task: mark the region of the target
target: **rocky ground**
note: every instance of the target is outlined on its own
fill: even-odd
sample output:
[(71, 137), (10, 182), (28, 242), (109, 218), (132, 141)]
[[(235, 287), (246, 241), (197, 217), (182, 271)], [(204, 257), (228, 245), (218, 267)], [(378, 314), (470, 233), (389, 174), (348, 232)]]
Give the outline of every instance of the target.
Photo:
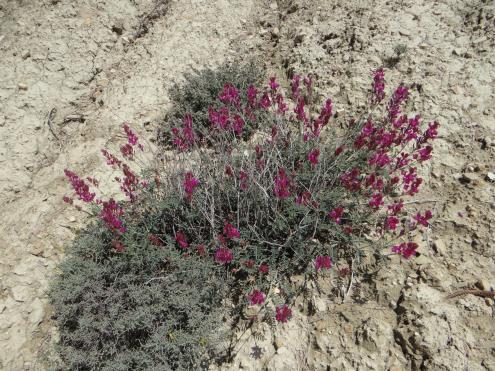
[(84, 223), (80, 214), (64, 205), (60, 197), (69, 190), (62, 173), (66, 166), (84, 175), (109, 175), (98, 153), (101, 147), (112, 144), (123, 121), (131, 122), (142, 133), (152, 138), (158, 120), (168, 105), (167, 90), (186, 70), (216, 65), (239, 56), (259, 56), (273, 73), (283, 79), (295, 72), (315, 75), (320, 93), (331, 96), (342, 115), (360, 108), (370, 83), (370, 71), (384, 64), (390, 87), (400, 82), (415, 83), (414, 108), (428, 120), (437, 119), (442, 125), (431, 167), (424, 171), (428, 183), (419, 198), (435, 210), (435, 222), (421, 239), (421, 255), (409, 264), (392, 259), (387, 265), (367, 267), (368, 275), (355, 275), (355, 296), (345, 302), (324, 290), (311, 298), (313, 311), (303, 302), (290, 323), (274, 332), (262, 328), (263, 339), (245, 333), (238, 343), (238, 355), (222, 369), (442, 369), (495, 370), (495, 339), (494, 300), (470, 295), (446, 300), (448, 294), (462, 287), (495, 288), (494, 240), (495, 202), (495, 82), (495, 6), (492, 1), (470, 0), (351, 1), (332, 0), (290, 1), (234, 0), (128, 1), (110, 0), (45, 0), (36, 2), (8, 0), (0, 3), (0, 200), (3, 206), (0, 215), (0, 370), (44, 369), (42, 359), (55, 335), (45, 294), (49, 279), (75, 229)]

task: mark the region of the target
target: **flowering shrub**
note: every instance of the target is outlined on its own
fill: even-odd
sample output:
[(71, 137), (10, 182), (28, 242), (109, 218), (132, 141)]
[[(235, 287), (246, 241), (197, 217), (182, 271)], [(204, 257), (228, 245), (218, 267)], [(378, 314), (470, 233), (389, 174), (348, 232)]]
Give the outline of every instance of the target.
[[(257, 84), (261, 82), (264, 76), (264, 71), (252, 61), (243, 64), (227, 63), (214, 70), (209, 68), (192, 73), (184, 74), (184, 82), (175, 84), (169, 89), (169, 96), (171, 100), (171, 107), (164, 120), (163, 127), (159, 132), (159, 138), (162, 143), (166, 143), (171, 136), (177, 141), (185, 140), (187, 145), (188, 139), (188, 130), (185, 124), (182, 132), (172, 128), (189, 116), (195, 127), (194, 132), (200, 137), (208, 133), (211, 117), (217, 115), (221, 124), (222, 112), (215, 109), (220, 105), (219, 94), (227, 83), (234, 87), (239, 93), (237, 100), (244, 103), (249, 99), (247, 88), (250, 84)], [(243, 122), (237, 121), (237, 131), (242, 131)], [(229, 99), (225, 95), (224, 99)]]
[[(140, 179), (124, 161), (104, 150), (102, 152), (110, 166), (121, 169), (125, 177), (116, 179), (128, 200), (126, 204), (98, 198), (86, 182), (70, 171), (66, 174), (79, 200), (100, 207), (101, 224), (107, 227), (106, 247), (126, 262), (138, 247), (128, 248), (128, 238), (140, 238), (140, 243), (177, 256), (198, 268), (215, 266), (213, 281), (227, 282), (238, 297), (229, 298), (235, 303), (234, 317), (239, 318), (244, 307), (257, 306), (262, 318), (272, 318), (283, 324), (292, 317), (291, 303), (295, 293), (288, 278), (298, 272), (314, 276), (337, 268), (340, 275), (347, 274), (352, 263), (371, 253), (384, 255), (399, 254), (405, 259), (413, 258), (418, 247), (412, 240), (414, 229), (428, 227), (431, 211), (410, 210), (414, 203), (403, 201), (417, 194), (423, 181), (417, 171), (418, 166), (431, 158), (431, 142), (437, 135), (438, 123), (433, 122), (423, 129), (420, 115), (408, 116), (405, 109), (409, 96), (409, 89), (402, 84), (386, 99), (384, 70), (374, 72), (367, 114), (339, 126), (334, 121), (332, 99), (325, 100), (319, 108), (306, 103), (313, 101), (313, 81), (308, 77), (293, 76), (289, 98), (284, 95), (274, 76), (264, 89), (249, 84), (244, 91), (227, 81), (218, 92), (218, 101), (207, 109), (209, 122), (197, 125), (194, 114), (185, 111), (181, 124), (171, 128), (169, 144), (174, 150), (161, 155), (166, 165), (149, 169), (146, 179)], [(127, 125), (123, 127), (129, 142), (120, 149), (124, 159), (133, 160), (141, 146), (138, 138)], [(254, 135), (244, 135), (248, 127), (256, 128)], [(67, 202), (74, 204), (74, 199), (66, 197)], [(149, 215), (155, 216), (150, 225)]]

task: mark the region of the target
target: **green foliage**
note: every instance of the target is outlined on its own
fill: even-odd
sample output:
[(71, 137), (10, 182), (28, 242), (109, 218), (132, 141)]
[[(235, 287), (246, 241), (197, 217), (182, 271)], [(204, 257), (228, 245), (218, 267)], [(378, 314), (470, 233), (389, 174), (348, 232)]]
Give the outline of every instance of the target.
[(215, 69), (207, 68), (184, 75), (184, 82), (174, 84), (168, 91), (171, 102), (171, 108), (167, 113), (160, 134), (161, 140), (166, 139), (171, 127), (175, 126), (182, 121), (185, 114), (191, 114), (196, 131), (203, 135), (207, 133), (211, 125), (209, 121), (208, 112), (208, 107), (219, 107), (218, 95), (223, 89), (225, 84), (229, 83), (233, 85), (241, 91), (241, 102), (245, 104), (246, 98), (245, 92), (248, 86), (260, 84), (266, 73), (253, 61), (240, 63), (225, 63)]
[(226, 290), (226, 279), (212, 279), (216, 276), (214, 263), (195, 256), (184, 257), (164, 239), (166, 246), (156, 246), (150, 243), (148, 229), (158, 222), (158, 215), (149, 215), (134, 225), (127, 223), (128, 230), (122, 240), (126, 250), (118, 254), (111, 246), (112, 234), (98, 223), (89, 227), (76, 238), (60, 268), (60, 273), (51, 287), (50, 296), (60, 333), (59, 354), (64, 363), (64, 368), (83, 370), (142, 370), (197, 369), (201, 362), (219, 353), (223, 333), (221, 302)]

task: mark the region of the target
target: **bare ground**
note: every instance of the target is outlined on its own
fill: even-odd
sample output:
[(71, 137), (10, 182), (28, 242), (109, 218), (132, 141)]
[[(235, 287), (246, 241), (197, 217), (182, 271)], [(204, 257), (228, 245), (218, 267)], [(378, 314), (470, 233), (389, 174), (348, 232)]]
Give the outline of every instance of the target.
[[(49, 279), (75, 229), (82, 225), (81, 215), (63, 205), (61, 197), (68, 189), (62, 173), (66, 166), (88, 176), (108, 174), (99, 156), (100, 148), (113, 142), (123, 121), (128, 121), (152, 138), (158, 120), (168, 104), (167, 88), (190, 68), (212, 67), (237, 56), (261, 56), (271, 71), (283, 79), (295, 72), (315, 74), (319, 93), (332, 96), (343, 117), (364, 102), (371, 70), (385, 64), (390, 87), (402, 81), (417, 84), (414, 108), (429, 120), (437, 119), (442, 125), (431, 167), (425, 170), (427, 184), (419, 198), (436, 211), (435, 221), (427, 233), (419, 237), (422, 254), (409, 264), (393, 259), (383, 267), (370, 265), (367, 275), (356, 275), (352, 300), (344, 302), (325, 291), (313, 294), (310, 311), (303, 301), (291, 322), (273, 333), (266, 327), (260, 340), (246, 333), (239, 343), (239, 354), (223, 369), (444, 369), (495, 370), (494, 300), (470, 295), (446, 300), (448, 294), (463, 287), (495, 288), (494, 240), (495, 182), (495, 122), (494, 113), (495, 7), (492, 1), (439, 0), (399, 1), (320, 0), (308, 1), (215, 0), (149, 1), (46, 0), (37, 2), (8, 0), (0, 3), (0, 200), (3, 206), (0, 215), (0, 350), (0, 370), (44, 369), (41, 359), (55, 335), (45, 294)], [(398, 44), (406, 45), (406, 52), (398, 59), (394, 50)]]

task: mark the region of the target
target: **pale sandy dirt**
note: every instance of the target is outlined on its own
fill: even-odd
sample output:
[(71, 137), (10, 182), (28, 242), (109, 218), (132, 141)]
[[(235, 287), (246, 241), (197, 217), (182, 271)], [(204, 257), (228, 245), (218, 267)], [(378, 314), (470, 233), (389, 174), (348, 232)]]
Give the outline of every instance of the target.
[[(493, 300), (470, 296), (448, 300), (444, 296), (460, 287), (480, 285), (487, 290), (495, 286), (494, 242), (495, 238), (495, 189), (488, 173), (495, 173), (494, 65), (495, 55), (495, 7), (492, 1), (441, 0), (437, 1), (264, 1), (219, 0), (175, 1), (164, 11), (152, 1), (0, 1), (0, 200), (3, 206), (0, 215), (0, 370), (44, 369), (39, 359), (54, 335), (45, 293), (50, 278), (75, 228), (82, 225), (81, 215), (63, 204), (61, 197), (69, 190), (62, 173), (66, 166), (84, 175), (109, 176), (99, 153), (100, 148), (114, 142), (122, 121), (128, 121), (144, 135), (153, 137), (157, 121), (167, 107), (167, 88), (193, 67), (214, 66), (237, 56), (262, 56), (271, 71), (283, 79), (294, 72), (315, 74), (319, 92), (332, 97), (343, 116), (364, 101), (372, 69), (391, 62), (396, 44), (404, 44), (408, 49), (396, 64), (386, 68), (389, 87), (401, 82), (421, 84), (421, 94), (414, 93), (414, 108), (428, 120), (437, 119), (442, 126), (431, 167), (423, 170), (428, 183), (419, 199), (435, 201), (425, 205), (436, 210), (434, 224), (424, 236), (418, 236), (421, 255), (409, 264), (393, 259), (384, 267), (368, 266), (369, 275), (356, 275), (355, 294), (346, 304), (327, 290), (312, 297), (312, 313), (302, 301), (291, 323), (274, 331), (263, 329), (264, 339), (245, 336), (239, 344), (240, 352), (224, 369), (394, 369), (495, 370), (495, 325)], [(70, 115), (82, 116), (83, 120), (63, 122)], [(135, 37), (145, 21), (149, 31)]]

